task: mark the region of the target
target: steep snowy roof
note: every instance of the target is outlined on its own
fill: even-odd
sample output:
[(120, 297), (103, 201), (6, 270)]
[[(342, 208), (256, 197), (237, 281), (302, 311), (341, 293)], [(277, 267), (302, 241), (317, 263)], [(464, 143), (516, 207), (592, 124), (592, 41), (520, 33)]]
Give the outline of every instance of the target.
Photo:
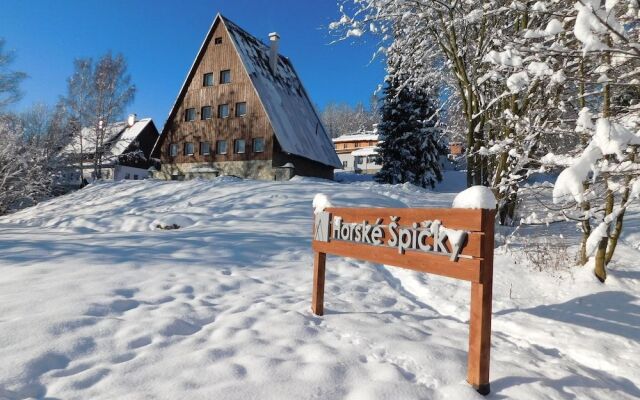
[[(126, 121), (117, 122), (109, 125), (106, 129), (105, 136), (103, 140), (104, 147), (107, 149), (105, 154), (106, 158), (117, 157), (123, 154), (131, 144), (151, 122), (151, 118), (145, 118), (136, 121), (130, 128)], [(95, 128), (86, 127), (81, 129), (81, 135), (76, 136), (72, 142), (65, 147), (62, 153), (71, 154), (80, 154), (80, 141), (82, 137), (82, 150), (85, 154), (95, 152), (96, 140)]]
[(290, 61), (285, 57), (279, 54), (275, 74), (271, 69), (269, 61), (270, 48), (261, 41), (245, 31), (234, 23), (219, 15), (227, 28), (239, 55), (265, 109), (279, 143), (283, 151), (308, 158), (321, 163), (339, 168), (341, 164), (327, 133), (310, 99)]
[(351, 134), (343, 135), (333, 139), (334, 143), (342, 142), (361, 141), (375, 141), (379, 140), (379, 134), (375, 133), (359, 133), (357, 134)]
[(270, 121), (279, 144), (284, 152), (304, 157), (337, 168), (341, 168), (341, 163), (317, 112), (291, 63), (286, 57), (279, 55), (275, 74), (271, 69), (269, 60), (270, 47), (218, 13), (202, 45), (170, 114), (170, 118), (177, 107), (180, 99), (186, 91), (191, 78), (197, 67), (198, 62), (206, 48), (216, 24), (222, 22), (229, 33), (232, 42), (247, 72)]

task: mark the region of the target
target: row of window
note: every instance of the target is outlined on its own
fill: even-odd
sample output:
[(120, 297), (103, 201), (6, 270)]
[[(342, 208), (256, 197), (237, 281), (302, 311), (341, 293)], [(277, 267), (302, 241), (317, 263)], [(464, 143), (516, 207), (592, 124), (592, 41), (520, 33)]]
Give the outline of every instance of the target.
[[(371, 163), (375, 164), (376, 162), (377, 156), (373, 155), (369, 155), (371, 156), (355, 156), (354, 159), (354, 167), (360, 164)], [(348, 168), (349, 164), (347, 160), (343, 160), (342, 163), (344, 169)]]
[[(227, 84), (231, 83), (231, 70), (222, 70), (219, 74), (219, 84)], [(214, 86), (214, 72), (210, 72), (203, 74), (203, 86), (207, 87)]]
[[(242, 117), (246, 115), (247, 111), (247, 107), (246, 102), (239, 102), (235, 104), (235, 117)], [(200, 113), (201, 117), (201, 120), (208, 120), (213, 118), (213, 111), (212, 106), (203, 106)], [(219, 104), (218, 107), (218, 118), (225, 118), (229, 117), (229, 104)], [(187, 108), (185, 111), (185, 121), (190, 122), (196, 120), (196, 108)]]
[(374, 142), (368, 143), (358, 142), (352, 143), (354, 142), (351, 142), (347, 143), (337, 143), (336, 145), (336, 149), (340, 149), (357, 148), (370, 146), (374, 146), (375, 144)]
[[(264, 152), (265, 145), (264, 138), (252, 138), (252, 147), (253, 153), (260, 153)], [(228, 153), (228, 140), (217, 140), (215, 144), (215, 150), (216, 154), (223, 155)], [(246, 152), (246, 143), (244, 139), (236, 139), (233, 141), (234, 145), (234, 153), (238, 154), (242, 154)], [(200, 142), (199, 151), (199, 155), (211, 155), (211, 146), (209, 142)], [(183, 154), (187, 156), (191, 156), (195, 154), (195, 144), (191, 142), (184, 143)], [(172, 157), (176, 157), (179, 152), (179, 144), (175, 143), (170, 144), (169, 155)]]

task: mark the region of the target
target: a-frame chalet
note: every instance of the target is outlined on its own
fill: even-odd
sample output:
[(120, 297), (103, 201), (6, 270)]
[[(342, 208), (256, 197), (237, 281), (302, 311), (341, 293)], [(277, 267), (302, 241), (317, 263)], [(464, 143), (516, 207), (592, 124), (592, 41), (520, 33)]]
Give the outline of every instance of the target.
[(334, 168), (341, 168), (341, 163), (313, 105), (290, 61), (278, 53), (278, 34), (270, 34), (270, 47), (218, 13), (196, 57), (174, 104), (154, 150), (154, 157), (160, 158), (162, 166), (156, 177), (179, 180), (194, 177), (207, 177), (225, 175), (271, 180), (285, 180), (295, 175), (310, 176), (332, 179)]

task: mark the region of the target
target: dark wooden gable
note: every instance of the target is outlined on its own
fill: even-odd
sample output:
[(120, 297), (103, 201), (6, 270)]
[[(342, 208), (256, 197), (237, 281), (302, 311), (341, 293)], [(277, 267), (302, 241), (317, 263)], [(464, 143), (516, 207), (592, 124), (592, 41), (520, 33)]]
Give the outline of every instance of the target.
[[(242, 62), (232, 42), (222, 17), (218, 15), (206, 37), (201, 48), (196, 57), (164, 127), (153, 155), (165, 163), (217, 162), (228, 161), (266, 160), (272, 159), (273, 143), (273, 129)], [(265, 138), (265, 148), (263, 153), (253, 153), (252, 142), (254, 138)], [(215, 155), (215, 145), (218, 140), (226, 140), (228, 148), (227, 155)], [(235, 139), (245, 139), (246, 147), (244, 154), (234, 154), (233, 145)], [(247, 114), (242, 117), (236, 117), (236, 104), (242, 102), (246, 103)], [(199, 142), (210, 142), (211, 155), (200, 155)], [(231, 70), (231, 83), (220, 84), (220, 75), (223, 70)], [(219, 118), (218, 109), (221, 104), (227, 104), (229, 108), (229, 118)], [(213, 113), (212, 119), (202, 120), (202, 107), (211, 106)], [(196, 113), (196, 121), (185, 121), (185, 113), (188, 108), (194, 108)], [(184, 143), (194, 143), (195, 155), (184, 155)], [(205, 73), (213, 73), (214, 86), (203, 86)], [(172, 143), (178, 144), (178, 155), (174, 157), (169, 156), (169, 148)]]

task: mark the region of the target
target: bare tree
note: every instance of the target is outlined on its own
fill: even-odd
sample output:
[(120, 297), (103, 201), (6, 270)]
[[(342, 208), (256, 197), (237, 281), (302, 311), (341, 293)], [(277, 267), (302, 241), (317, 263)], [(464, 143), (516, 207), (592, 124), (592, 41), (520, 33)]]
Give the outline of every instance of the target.
[(9, 64), (11, 64), (14, 58), (14, 53), (5, 51), (5, 40), (0, 37), (0, 110), (4, 109), (6, 106), (19, 100), (22, 94), (19, 87), (21, 82), (28, 76), (25, 73), (16, 71), (12, 71), (8, 69)]
[(375, 124), (380, 121), (380, 113), (378, 108), (377, 97), (373, 96), (368, 109), (361, 101), (354, 106), (351, 106), (345, 103), (338, 103), (332, 102), (327, 104), (321, 113), (321, 118), (331, 137), (336, 137), (361, 131), (368, 131), (373, 130)]
[(68, 92), (64, 100), (71, 118), (76, 124), (74, 144), (82, 175), (87, 153), (91, 153), (92, 157), (93, 173), (95, 179), (101, 178), (103, 161), (105, 153), (105, 142), (108, 138), (109, 127), (121, 117), (126, 107), (134, 100), (135, 88), (127, 71), (126, 59), (120, 54), (114, 56), (109, 52), (95, 62), (90, 58), (75, 60), (74, 65), (74, 72), (68, 80)]

